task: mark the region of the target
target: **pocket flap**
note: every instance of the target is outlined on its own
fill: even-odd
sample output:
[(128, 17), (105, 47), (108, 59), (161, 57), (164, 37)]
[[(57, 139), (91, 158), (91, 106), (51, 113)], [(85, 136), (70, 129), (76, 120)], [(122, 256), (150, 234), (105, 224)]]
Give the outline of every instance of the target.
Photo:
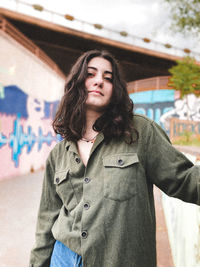
[(138, 159), (137, 153), (120, 153), (122, 154), (109, 155), (104, 157), (103, 159), (103, 163), (104, 167), (113, 167), (124, 168), (140, 161)]
[(66, 171), (60, 171), (59, 173), (59, 171), (55, 173), (54, 178), (54, 184), (57, 184), (58, 185), (62, 182), (67, 179), (68, 174), (68, 170), (64, 170)]

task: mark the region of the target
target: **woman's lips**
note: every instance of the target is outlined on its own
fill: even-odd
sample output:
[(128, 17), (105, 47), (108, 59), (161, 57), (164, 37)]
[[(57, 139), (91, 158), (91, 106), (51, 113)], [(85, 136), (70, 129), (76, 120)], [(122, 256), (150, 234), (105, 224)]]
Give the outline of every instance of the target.
[(103, 96), (102, 92), (101, 92), (97, 90), (91, 90), (87, 92), (90, 93), (95, 93)]

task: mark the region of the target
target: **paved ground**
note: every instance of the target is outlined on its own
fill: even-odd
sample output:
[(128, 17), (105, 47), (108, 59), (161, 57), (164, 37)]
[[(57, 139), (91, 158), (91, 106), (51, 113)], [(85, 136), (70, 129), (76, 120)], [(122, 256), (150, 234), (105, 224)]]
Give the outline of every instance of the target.
[(157, 267), (174, 267), (172, 256), (172, 254), (169, 242), (167, 229), (165, 219), (164, 210), (163, 212), (162, 202), (161, 191), (156, 187), (154, 187), (155, 206), (156, 208), (156, 222), (157, 226), (156, 229), (157, 249)]
[(200, 147), (191, 146), (187, 146), (175, 145), (176, 148), (181, 151), (185, 153), (187, 153), (196, 157), (196, 160), (199, 161), (200, 159)]
[[(43, 176), (43, 172), (39, 172), (27, 175), (2, 181), (0, 184), (0, 238), (0, 267), (28, 267), (29, 254), (34, 242), (34, 236), (37, 213), (41, 191), (41, 188)], [(157, 215), (157, 236), (158, 258), (158, 267), (173, 267), (171, 255), (163, 212), (162, 207), (160, 191), (157, 189), (155, 192)]]
[(27, 267), (28, 265), (29, 254), (34, 241), (34, 235), (36, 220), (37, 213), (39, 202), (43, 172), (39, 172), (37, 173), (31, 174), (7, 180), (0, 182), (0, 251), (0, 267)]

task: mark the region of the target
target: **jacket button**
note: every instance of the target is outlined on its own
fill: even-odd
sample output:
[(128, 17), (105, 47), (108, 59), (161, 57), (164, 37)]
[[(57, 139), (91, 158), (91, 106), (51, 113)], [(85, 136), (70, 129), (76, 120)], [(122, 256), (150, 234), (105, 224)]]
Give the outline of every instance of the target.
[(57, 182), (55, 183), (59, 183), (60, 179), (57, 177), (55, 181)]
[(83, 239), (87, 238), (88, 235), (86, 229), (84, 232), (83, 230), (81, 234), (82, 238), (85, 238)]
[(84, 181), (85, 183), (89, 183), (90, 182), (90, 178), (86, 177), (85, 176)]
[(121, 159), (118, 160), (118, 165), (122, 166), (124, 163), (125, 162)]
[(80, 163), (80, 158), (75, 158), (75, 161), (78, 163)]
[(86, 202), (84, 205), (84, 209), (88, 210), (90, 207), (89, 203)]

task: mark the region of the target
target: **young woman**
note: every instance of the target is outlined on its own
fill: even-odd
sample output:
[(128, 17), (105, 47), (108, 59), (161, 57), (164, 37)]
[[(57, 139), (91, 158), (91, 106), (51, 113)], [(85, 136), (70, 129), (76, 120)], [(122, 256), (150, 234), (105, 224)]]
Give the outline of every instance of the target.
[(54, 130), (63, 136), (63, 141), (57, 144), (50, 154), (47, 160), (36, 233), (36, 244), (31, 253), (30, 266), (70, 267), (74, 266), (93, 267), (156, 267), (155, 217), (153, 190), (153, 183), (170, 196), (176, 197), (188, 202), (199, 204), (200, 196), (199, 191), (200, 167), (194, 165), (183, 155), (174, 149), (164, 131), (154, 122), (144, 116), (133, 114), (133, 104), (128, 95), (125, 83), (121, 79), (116, 61), (108, 52), (95, 50), (84, 53), (77, 61), (72, 69), (65, 87), (65, 92), (53, 123)]

